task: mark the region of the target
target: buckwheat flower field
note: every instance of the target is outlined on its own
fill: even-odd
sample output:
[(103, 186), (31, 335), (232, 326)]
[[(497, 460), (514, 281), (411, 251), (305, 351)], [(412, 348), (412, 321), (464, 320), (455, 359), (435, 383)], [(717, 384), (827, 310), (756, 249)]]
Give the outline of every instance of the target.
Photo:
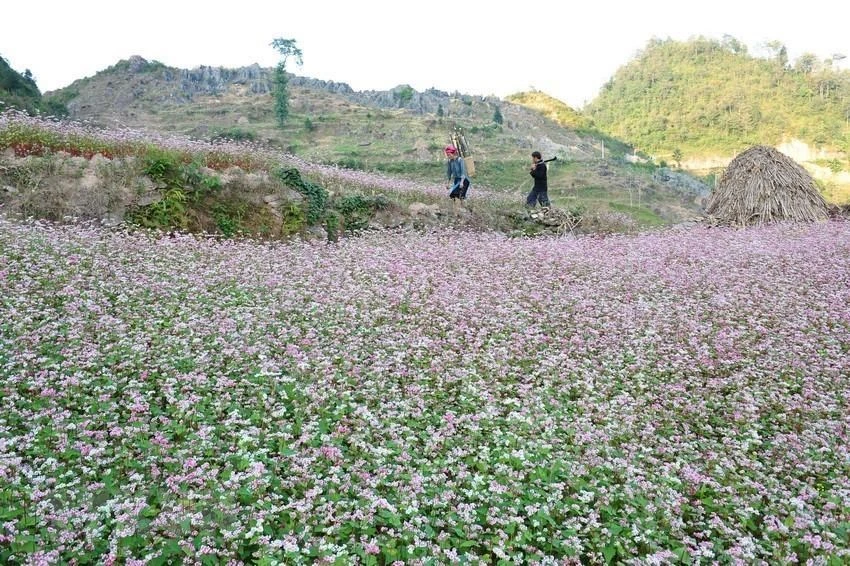
[[(374, 172), (370, 172), (317, 163), (255, 143), (228, 141), (209, 142), (174, 134), (170, 135), (127, 128), (101, 128), (85, 122), (29, 116), (16, 110), (0, 111), (0, 151), (8, 149), (17, 157), (49, 155), (58, 152), (90, 158), (97, 153), (110, 159), (139, 156), (153, 148), (172, 152), (186, 163), (195, 161), (219, 171), (236, 166), (248, 171), (268, 171), (281, 166), (297, 167), (300, 171), (321, 179), (323, 185), (347, 184), (365, 190), (393, 194), (445, 198), (446, 192), (442, 182), (442, 169), (437, 183), (410, 180)], [(495, 203), (516, 202), (516, 195), (510, 195), (480, 186), (476, 186), (476, 200)]]
[(369, 235), (331, 245), (275, 244), (120, 234), (0, 219), (0, 562), (16, 564), (239, 564), (347, 564), (782, 563), (847, 564), (850, 549), (850, 224), (840, 222), (743, 230), (699, 229), (624, 237), (526, 240), (451, 232)]

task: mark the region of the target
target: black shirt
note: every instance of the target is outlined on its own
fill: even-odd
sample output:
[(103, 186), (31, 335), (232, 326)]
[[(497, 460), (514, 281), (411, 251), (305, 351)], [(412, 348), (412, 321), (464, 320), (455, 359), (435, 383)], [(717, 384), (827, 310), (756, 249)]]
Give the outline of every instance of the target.
[(546, 164), (540, 161), (530, 173), (534, 180), (534, 184), (533, 189), (536, 191), (548, 191), (547, 168)]

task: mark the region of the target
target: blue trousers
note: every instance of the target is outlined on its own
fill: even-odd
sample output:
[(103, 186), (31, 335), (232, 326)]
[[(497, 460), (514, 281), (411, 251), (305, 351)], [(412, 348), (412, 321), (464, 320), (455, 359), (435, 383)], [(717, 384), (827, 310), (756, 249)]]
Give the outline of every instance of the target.
[(530, 207), (534, 207), (538, 201), (542, 207), (546, 207), (550, 206), (550, 202), (548, 196), (548, 189), (541, 189), (533, 188), (527, 197), (526, 201), (526, 205)]

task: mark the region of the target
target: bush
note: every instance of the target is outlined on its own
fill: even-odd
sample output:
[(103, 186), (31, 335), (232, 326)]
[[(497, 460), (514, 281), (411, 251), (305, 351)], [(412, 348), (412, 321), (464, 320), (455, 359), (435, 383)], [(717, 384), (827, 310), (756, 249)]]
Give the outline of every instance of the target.
[(497, 124), (503, 124), (503, 117), (499, 108), (497, 107), (496, 106), (493, 116), (493, 121)]
[(245, 212), (245, 205), (236, 205), (219, 203), (212, 207), (212, 214), (218, 229), (224, 236), (231, 237), (243, 231), (242, 222)]
[(354, 231), (363, 229), (367, 227), (375, 211), (387, 208), (390, 204), (388, 199), (382, 195), (372, 196), (357, 194), (343, 196), (335, 202), (334, 209), (340, 213), (344, 220), (344, 229), (347, 231)]
[(326, 217), (325, 227), (329, 241), (334, 242), (338, 241), (340, 234), (340, 215), (334, 211), (329, 211)]
[[(217, 192), (221, 187), (221, 180), (217, 177), (204, 174), (201, 170), (201, 165), (196, 162), (184, 163), (178, 153), (158, 148), (151, 148), (143, 155), (142, 166), (143, 174), (155, 181), (162, 197), (159, 201), (131, 210), (128, 216), (130, 222), (149, 228), (164, 229), (172, 228), (187, 229), (190, 222), (190, 208), (192, 203), (198, 203), (202, 197)], [(226, 222), (219, 222), (218, 213), (214, 210), (213, 215), (220, 230), (227, 235), (233, 235)]]
[(236, 141), (256, 141), (257, 137), (256, 133), (250, 130), (244, 129), (237, 127), (233, 127), (218, 131), (211, 137), (211, 141), (231, 140)]
[(404, 106), (411, 101), (415, 92), (413, 88), (409, 86), (406, 86), (401, 89), (395, 92), (394, 95), (400, 106)]
[(160, 201), (147, 206), (138, 208), (127, 215), (130, 222), (146, 228), (163, 229), (173, 228), (186, 229), (189, 223), (187, 202), (188, 198), (184, 191), (176, 186), (164, 192)]
[(281, 226), (281, 234), (285, 236), (290, 236), (300, 231), (304, 226), (306, 222), (306, 216), (304, 211), (297, 203), (290, 203), (289, 206), (280, 210), (283, 216)]
[(284, 168), (275, 170), (274, 175), (286, 185), (302, 194), (306, 198), (307, 204), (306, 220), (311, 224), (319, 223), (325, 212), (327, 203), (328, 195), (327, 191), (322, 187), (309, 181), (303, 179), (298, 169), (292, 168)]
[(43, 99), (43, 105), (44, 110), (48, 115), (58, 117), (67, 117), (69, 114), (69, 110), (65, 104), (55, 99)]
[(180, 162), (175, 154), (158, 148), (152, 148), (144, 155), (143, 162), (144, 164), (143, 173), (155, 181), (165, 183), (175, 183), (179, 176)]
[(364, 211), (370, 212), (387, 208), (389, 205), (389, 200), (383, 195), (370, 196), (358, 194), (352, 194), (340, 198), (335, 204), (334, 208), (345, 214), (351, 214)]
[(334, 163), (336, 166), (348, 169), (364, 169), (364, 163), (359, 159), (355, 157), (343, 157)]

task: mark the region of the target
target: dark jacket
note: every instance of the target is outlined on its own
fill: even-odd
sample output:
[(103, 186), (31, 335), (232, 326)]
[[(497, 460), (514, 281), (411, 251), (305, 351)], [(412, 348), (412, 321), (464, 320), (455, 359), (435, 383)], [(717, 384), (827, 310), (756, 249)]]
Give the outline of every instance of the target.
[(541, 160), (530, 173), (534, 180), (533, 190), (536, 192), (548, 190), (547, 171), (547, 166)]

